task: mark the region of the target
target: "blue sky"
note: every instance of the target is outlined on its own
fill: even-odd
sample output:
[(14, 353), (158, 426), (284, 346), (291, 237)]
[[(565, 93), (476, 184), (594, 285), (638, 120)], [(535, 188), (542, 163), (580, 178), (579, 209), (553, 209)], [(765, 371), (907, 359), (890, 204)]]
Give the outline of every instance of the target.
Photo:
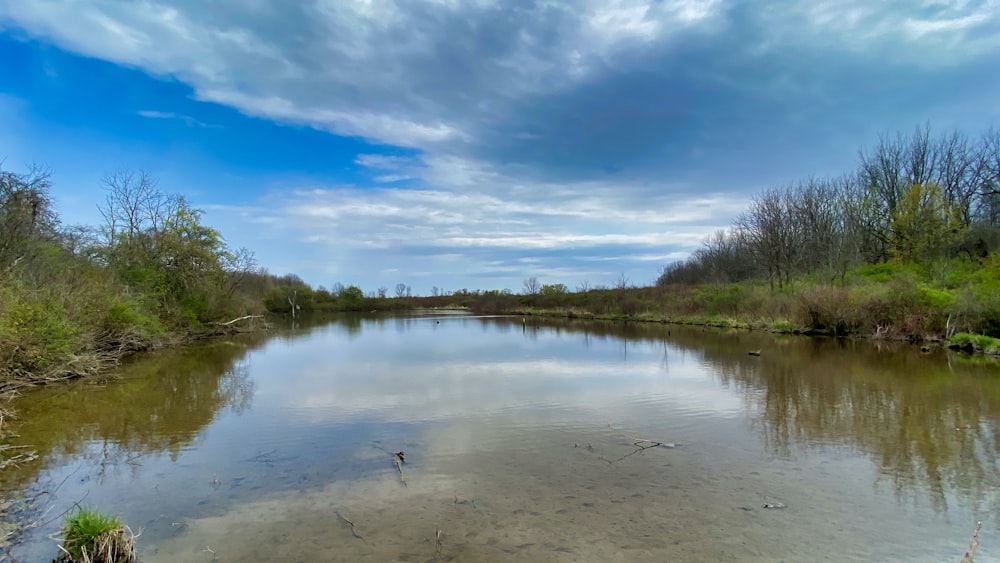
[(713, 230), (727, 226), (756, 191), (811, 175), (839, 174), (854, 167), (857, 149), (884, 131), (908, 131), (928, 121), (935, 130), (959, 128), (973, 135), (1000, 122), (1000, 5), (997, 0), (789, 0), (781, 3), (750, 0), (512, 0), (506, 1), (280, 0), (33, 0), (0, 3), (0, 156), (11, 171), (36, 161), (52, 169), (58, 208), (66, 223), (97, 223), (102, 175), (117, 168), (148, 169), (165, 191), (184, 193), (232, 245), (254, 249), (260, 264), (276, 274), (295, 272), (314, 285), (356, 284), (368, 291), (402, 282), (427, 295), (432, 287), (520, 290), (523, 278), (536, 275), (544, 283), (611, 285), (622, 274), (637, 284), (652, 282), (659, 266), (687, 255)]

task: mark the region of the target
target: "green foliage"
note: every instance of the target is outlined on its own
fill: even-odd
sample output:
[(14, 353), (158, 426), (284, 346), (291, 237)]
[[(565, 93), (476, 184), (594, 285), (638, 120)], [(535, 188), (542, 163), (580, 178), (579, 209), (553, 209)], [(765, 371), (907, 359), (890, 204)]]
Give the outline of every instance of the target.
[(62, 547), (69, 562), (106, 563), (129, 563), (136, 561), (134, 537), (123, 528), (119, 518), (107, 515), (96, 510), (81, 507), (66, 516), (63, 528), (63, 542)]
[(341, 308), (344, 310), (364, 310), (364, 292), (358, 287), (352, 285), (343, 290), (339, 295), (338, 298), (341, 303)]
[(959, 347), (971, 347), (976, 350), (989, 354), (1000, 354), (1000, 339), (988, 336), (965, 333), (957, 333), (950, 340), (951, 345)]
[(776, 321), (770, 324), (771, 330), (777, 332), (792, 332), (798, 329), (796, 324), (792, 322), (788, 321)]
[(955, 303), (955, 292), (944, 289), (934, 289), (929, 287), (925, 284), (919, 284), (917, 298), (919, 303), (925, 307), (938, 310), (948, 310)]
[(31, 373), (47, 372), (53, 365), (66, 360), (79, 348), (80, 328), (71, 322), (66, 311), (59, 302), (42, 292), (30, 292), (23, 285), (18, 285), (0, 287), (0, 384), (4, 378)]
[(889, 261), (859, 266), (856, 270), (856, 276), (860, 277), (863, 281), (882, 283), (888, 282), (895, 277), (906, 274), (913, 274), (917, 268), (913, 264), (909, 264), (899, 261)]
[(709, 314), (738, 314), (747, 296), (747, 291), (745, 287), (739, 284), (727, 284), (722, 286), (712, 285), (706, 286), (695, 290), (695, 295), (701, 302), (705, 312)]
[(140, 191), (124, 184), (110, 195), (106, 216), (110, 222), (100, 230), (77, 227), (62, 232), (57, 216), (50, 210), (47, 176), (17, 176), (0, 171), (0, 218), (13, 223), (0, 225), (0, 382), (0, 388), (16, 378), (46, 378), (88, 373), (98, 367), (98, 354), (114, 355), (151, 346), (153, 339), (202, 331), (207, 324), (254, 310), (265, 288), (258, 284), (256, 293), (247, 282), (256, 281), (251, 270), (253, 258), (246, 251), (230, 252), (217, 231), (201, 224), (201, 214), (181, 197), (167, 196), (151, 190), (149, 183)]
[(541, 290), (541, 295), (549, 296), (564, 295), (568, 293), (567, 285), (560, 283), (556, 284), (546, 284), (542, 285)]
[(135, 331), (144, 336), (151, 337), (163, 334), (163, 327), (157, 318), (143, 309), (141, 305), (122, 296), (115, 296), (107, 307), (106, 313), (100, 328), (107, 333), (119, 334), (131, 331)]
[(948, 253), (963, 237), (963, 228), (959, 209), (947, 201), (939, 185), (935, 184), (913, 184), (906, 192), (896, 208), (893, 218), (893, 243), (895, 256), (906, 262), (925, 260)]

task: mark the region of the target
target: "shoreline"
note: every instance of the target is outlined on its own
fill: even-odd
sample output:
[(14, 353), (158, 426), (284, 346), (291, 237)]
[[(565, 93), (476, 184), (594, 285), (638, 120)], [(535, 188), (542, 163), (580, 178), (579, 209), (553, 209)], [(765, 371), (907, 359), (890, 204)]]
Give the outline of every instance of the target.
[(695, 326), (764, 332), (776, 335), (786, 335), (816, 337), (844, 338), (873, 341), (888, 341), (921, 345), (924, 349), (935, 346), (972, 354), (973, 353), (1000, 359), (1000, 339), (957, 332), (950, 340), (938, 335), (926, 335), (922, 337), (903, 334), (890, 328), (874, 335), (865, 335), (859, 332), (839, 333), (829, 330), (801, 328), (785, 321), (777, 321), (770, 323), (763, 321), (745, 321), (694, 316), (673, 317), (648, 313), (633, 315), (621, 313), (596, 313), (571, 309), (548, 309), (526, 308), (506, 312), (482, 311), (493, 314), (502, 314), (514, 316), (608, 321), (625, 323), (632, 322), (686, 326)]

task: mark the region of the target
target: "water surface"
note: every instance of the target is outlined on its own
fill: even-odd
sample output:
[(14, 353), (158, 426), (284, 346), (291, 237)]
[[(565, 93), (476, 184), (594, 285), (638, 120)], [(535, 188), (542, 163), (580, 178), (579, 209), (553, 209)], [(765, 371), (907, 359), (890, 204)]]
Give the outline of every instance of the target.
[[(6, 496), (34, 495), (52, 518), (78, 502), (115, 511), (138, 532), (143, 561), (883, 561), (959, 561), (977, 520), (984, 522), (978, 561), (1000, 560), (999, 468), (1000, 366), (942, 352), (923, 354), (913, 347), (650, 325), (562, 322), (430, 313), (396, 317), (352, 316), (150, 355), (122, 367), (119, 379), (41, 389), (20, 401), (19, 443), (33, 445), (41, 458), (0, 476)], [(56, 521), (27, 535), (9, 554), (23, 562), (54, 558)], [(392, 458), (399, 450), (405, 454), (402, 476)], [(639, 450), (639, 438), (665, 445)]]

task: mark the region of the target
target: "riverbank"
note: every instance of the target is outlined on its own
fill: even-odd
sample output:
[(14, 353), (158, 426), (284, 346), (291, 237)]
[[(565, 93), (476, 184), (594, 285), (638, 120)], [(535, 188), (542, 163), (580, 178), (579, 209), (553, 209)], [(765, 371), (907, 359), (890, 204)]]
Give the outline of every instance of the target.
[(913, 265), (885, 264), (857, 268), (834, 284), (804, 277), (774, 289), (762, 282), (687, 285), (677, 284), (652, 287), (629, 287), (568, 292), (564, 289), (520, 296), (509, 292), (457, 292), (448, 296), (422, 298), (415, 303), (421, 307), (464, 306), (478, 313), (678, 324), (767, 331), (772, 333), (844, 337), (913, 342), (931, 346), (940, 344), (992, 354), (999, 347), (991, 343), (1000, 329), (1000, 293), (994, 290), (1000, 285), (992, 262), (987, 267), (971, 268), (963, 274), (937, 280), (920, 274)]
[(181, 333), (160, 334), (152, 337), (133, 334), (127, 339), (121, 339), (116, 347), (81, 350), (70, 353), (59, 361), (51, 363), (44, 372), (19, 371), (11, 375), (9, 371), (0, 382), (0, 399), (10, 397), (15, 392), (24, 388), (98, 376), (115, 367), (123, 360), (132, 355), (168, 348), (184, 346), (208, 339), (225, 337), (236, 334), (268, 330), (270, 324), (264, 319), (264, 315), (241, 316), (226, 322), (213, 323), (200, 329)]
[(908, 342), (922, 345), (926, 348), (933, 344), (968, 353), (979, 353), (1000, 358), (1000, 340), (988, 336), (965, 333), (956, 333), (949, 339), (933, 336), (926, 336), (920, 339), (888, 331), (871, 335), (853, 334), (838, 334), (832, 331), (799, 327), (788, 321), (767, 322), (762, 320), (744, 321), (736, 319), (692, 316), (674, 317), (652, 313), (643, 313), (636, 315), (628, 315), (621, 313), (595, 314), (585, 310), (569, 309), (545, 309), (528, 308), (515, 310), (505, 314), (520, 315), (524, 318), (535, 317), (592, 320), (603, 321), (666, 324), (768, 332), (777, 335), (792, 335), (830, 337), (841, 337)]

